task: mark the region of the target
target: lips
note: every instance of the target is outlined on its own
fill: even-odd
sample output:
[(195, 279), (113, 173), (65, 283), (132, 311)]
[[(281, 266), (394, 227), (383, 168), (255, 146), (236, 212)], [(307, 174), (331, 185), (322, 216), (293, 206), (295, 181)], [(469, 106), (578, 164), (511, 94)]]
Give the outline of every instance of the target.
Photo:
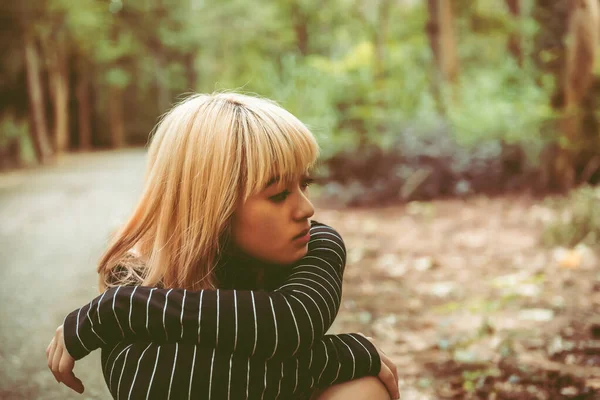
[(294, 237), (294, 239), (297, 239), (303, 237), (309, 233), (310, 229), (306, 229), (304, 230)]

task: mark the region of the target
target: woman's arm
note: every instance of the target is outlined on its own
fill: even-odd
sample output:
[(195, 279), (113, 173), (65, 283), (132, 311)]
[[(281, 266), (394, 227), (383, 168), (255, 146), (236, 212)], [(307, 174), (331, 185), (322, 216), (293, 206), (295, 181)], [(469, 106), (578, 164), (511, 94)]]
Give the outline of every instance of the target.
[(322, 388), (366, 376), (377, 376), (380, 368), (380, 359), (377, 351), (370, 341), (358, 334), (326, 335), (315, 343), (315, 347), (296, 356), (280, 360), (241, 356), (237, 354), (220, 353), (196, 344), (184, 343), (123, 342), (103, 354), (102, 368), (110, 391), (114, 397), (143, 398), (285, 398), (294, 398), (296, 394), (311, 392), (316, 388)]
[(290, 274), (280, 287), (273, 292), (230, 290), (212, 290), (190, 291), (179, 289), (162, 289), (146, 287), (116, 287), (108, 290), (87, 305), (69, 314), (64, 321), (65, 342), (69, 353), (78, 360), (105, 343), (115, 343), (125, 338), (148, 339), (158, 342), (197, 343), (206, 347), (235, 352), (241, 355), (270, 358), (294, 356), (298, 351), (310, 349), (325, 333), (332, 323), (339, 309), (342, 292), (342, 280), (346, 258), (344, 242), (334, 229), (313, 220), (308, 253), (291, 267)]

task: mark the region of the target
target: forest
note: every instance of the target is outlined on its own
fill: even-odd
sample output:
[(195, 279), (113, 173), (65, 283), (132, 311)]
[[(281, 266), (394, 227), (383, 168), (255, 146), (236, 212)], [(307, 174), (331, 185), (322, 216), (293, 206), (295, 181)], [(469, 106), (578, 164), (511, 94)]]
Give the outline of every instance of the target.
[[(19, 0), (0, 3), (0, 219), (6, 222), (0, 232), (0, 253), (10, 254), (0, 276), (23, 291), (50, 286), (53, 309), (50, 313), (0, 292), (2, 315), (12, 315), (33, 339), (29, 346), (19, 341), (9, 327), (0, 328), (0, 340), (7, 345), (0, 358), (0, 398), (65, 398), (75, 393), (57, 386), (44, 363), (37, 359), (66, 312), (94, 294), (95, 264), (106, 235), (134, 201), (144, 150), (161, 115), (191, 93), (233, 91), (271, 98), (302, 120), (315, 135), (322, 150), (313, 193), (322, 218), (340, 229), (350, 249), (342, 310), (335, 324), (338, 331), (361, 331), (377, 339), (398, 364), (404, 398), (550, 399), (561, 398), (595, 399), (600, 393), (600, 4), (599, 0)], [(107, 398), (97, 364), (80, 363), (89, 398)], [(35, 274), (49, 264), (65, 274), (63, 278)], [(65, 301), (75, 281), (85, 287)], [(63, 252), (59, 240), (68, 240), (73, 253)]]

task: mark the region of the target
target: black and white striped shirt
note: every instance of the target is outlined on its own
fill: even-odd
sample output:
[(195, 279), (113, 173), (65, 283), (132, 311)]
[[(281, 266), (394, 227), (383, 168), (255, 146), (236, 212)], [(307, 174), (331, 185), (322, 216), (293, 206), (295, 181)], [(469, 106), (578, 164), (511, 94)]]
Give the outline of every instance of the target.
[(346, 255), (343, 240), (334, 229), (312, 220), (307, 255), (285, 270), (279, 269), (282, 279), (274, 279), (272, 290), (237, 290), (242, 284), (232, 284), (232, 289), (190, 291), (182, 289), (167, 289), (137, 286), (122, 286), (109, 289), (85, 306), (69, 314), (64, 321), (65, 343), (70, 354), (77, 360), (98, 348), (102, 347), (102, 364), (105, 380), (114, 398), (130, 399), (271, 399), (308, 398), (313, 390), (365, 376), (378, 374), (381, 362), (376, 349), (367, 339), (357, 334), (325, 335), (335, 318), (340, 306)]

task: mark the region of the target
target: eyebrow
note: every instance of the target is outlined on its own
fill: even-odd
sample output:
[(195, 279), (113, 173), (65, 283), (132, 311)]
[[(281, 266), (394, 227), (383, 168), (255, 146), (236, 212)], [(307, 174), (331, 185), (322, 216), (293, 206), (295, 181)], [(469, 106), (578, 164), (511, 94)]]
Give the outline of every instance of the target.
[[(281, 179), (281, 177), (279, 176), (275, 176), (270, 179), (269, 180), (265, 186), (264, 189), (265, 190), (274, 184), (280, 181)], [(307, 171), (305, 174), (304, 172), (300, 178), (301, 180), (310, 178), (310, 175)]]

